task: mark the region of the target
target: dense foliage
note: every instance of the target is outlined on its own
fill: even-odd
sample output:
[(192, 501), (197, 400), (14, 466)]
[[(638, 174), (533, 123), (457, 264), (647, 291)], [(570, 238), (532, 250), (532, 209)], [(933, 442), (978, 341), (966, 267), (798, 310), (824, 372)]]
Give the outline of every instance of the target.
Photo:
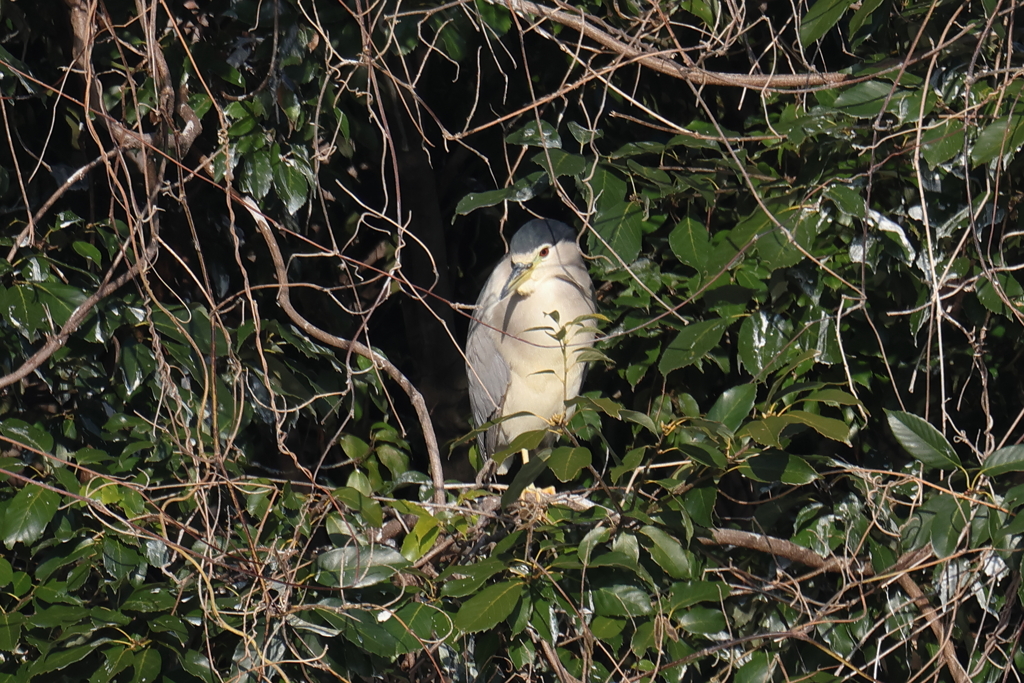
[[(1020, 681), (1024, 671), (1020, 593), (1024, 454), (1022, 224), (1016, 180), (1024, 175), (1021, 29), (1015, 4), (1001, 0), (820, 0), (780, 3), (478, 0), (432, 3), (296, 0), (185, 2), (47, 0), (0, 3), (0, 207), (0, 443), (0, 682), (11, 681), (819, 681)], [(580, 229), (598, 291), (602, 336), (576, 412), (559, 442), (500, 485), (478, 485), (461, 347), (474, 298), (511, 231), (532, 215), (558, 218)]]

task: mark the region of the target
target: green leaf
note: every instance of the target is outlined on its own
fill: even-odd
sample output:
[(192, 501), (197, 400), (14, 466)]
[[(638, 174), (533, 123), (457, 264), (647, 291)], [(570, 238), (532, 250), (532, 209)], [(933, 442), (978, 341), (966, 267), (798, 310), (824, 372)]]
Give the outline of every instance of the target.
[(0, 434), (16, 442), (42, 453), (48, 453), (53, 450), (54, 442), (52, 435), (40, 428), (15, 418), (6, 418), (0, 426)]
[(985, 127), (978, 136), (971, 151), (971, 160), (975, 166), (989, 163), (998, 157), (1007, 159), (1019, 149), (1024, 142), (1024, 115), (1011, 115), (999, 119)]
[(717, 7), (717, 3), (713, 5), (705, 0), (683, 0), (680, 4), (680, 8), (698, 17), (709, 27), (715, 27), (715, 21), (716, 11), (712, 7)]
[(293, 214), (297, 211), (306, 203), (308, 187), (306, 177), (300, 170), (290, 163), (288, 159), (279, 159), (273, 166), (273, 176), (274, 186), (279, 196), (285, 204), (285, 208), (289, 214)]
[(817, 0), (804, 17), (800, 25), (800, 36), (802, 44), (806, 47), (820, 38), (835, 25), (846, 11), (857, 0)]
[(735, 436), (741, 437), (748, 436), (761, 445), (782, 449), (781, 434), (784, 429), (792, 423), (780, 416), (768, 416), (745, 423), (742, 428)]
[(843, 421), (800, 410), (791, 410), (783, 415), (784, 419), (793, 423), (800, 423), (808, 426), (827, 438), (850, 445), (849, 437), (850, 433), (849, 426)]
[(697, 270), (702, 273), (706, 273), (706, 266), (711, 250), (711, 245), (708, 231), (704, 224), (690, 217), (684, 217), (677, 225), (669, 235), (669, 245), (676, 257), (683, 263)]
[(21, 630), (26, 618), (23, 614), (16, 612), (0, 612), (0, 652), (11, 652), (20, 646)]
[(219, 675), (215, 677), (215, 671), (213, 665), (208, 658), (199, 652), (193, 649), (189, 649), (185, 653), (182, 659), (182, 667), (189, 673), (207, 683), (212, 683), (216, 680), (223, 680)]
[(873, 12), (882, 4), (883, 0), (865, 0), (861, 3), (861, 7), (854, 13), (849, 22), (849, 35), (851, 38), (857, 34), (862, 26), (870, 17)]
[(7, 505), (5, 513), (0, 520), (0, 537), (8, 548), (19, 542), (31, 545), (41, 537), (46, 527), (53, 518), (60, 502), (60, 494), (31, 483), (25, 485)]
[(405, 651), (402, 644), (379, 620), (394, 618), (389, 612), (354, 609), (347, 609), (340, 615), (325, 610), (318, 613), (339, 631), (343, 637), (356, 646), (357, 651), (362, 650), (388, 659), (392, 659)]
[(773, 366), (785, 360), (785, 354), (792, 330), (790, 324), (783, 318), (760, 309), (745, 318), (740, 326), (739, 341), (739, 357), (744, 366), (751, 375), (759, 377)]
[(717, 318), (693, 323), (682, 330), (671, 343), (667, 346), (659, 363), (659, 370), (664, 376), (673, 370), (694, 364), (717, 346), (726, 329), (734, 322), (735, 318)]
[(693, 560), (688, 551), (684, 549), (679, 541), (661, 529), (651, 526), (643, 526), (640, 531), (655, 543), (650, 550), (651, 556), (654, 560), (669, 576), (679, 579), (691, 578), (693, 571)]
[(46, 656), (33, 662), (29, 667), (29, 675), (33, 677), (43, 674), (63, 669), (72, 664), (79, 662), (95, 650), (94, 646), (90, 644), (52, 651)]
[(751, 383), (735, 386), (723, 392), (707, 414), (707, 419), (713, 421), (721, 423), (731, 432), (735, 433), (743, 422), (751, 413), (757, 393), (757, 386)]
[(101, 667), (97, 669), (89, 680), (89, 683), (98, 683), (108, 681), (133, 664), (135, 660), (135, 656), (131, 649), (125, 647), (120, 645), (116, 645), (103, 651), (105, 661)]
[(131, 683), (148, 683), (157, 679), (161, 672), (162, 668), (162, 659), (159, 651), (153, 648), (146, 648), (136, 653), (135, 657), (134, 670), (135, 674)]
[(1014, 445), (999, 449), (991, 453), (985, 460), (981, 469), (982, 473), (990, 477), (998, 476), (1010, 472), (1024, 471), (1024, 445)]
[(780, 482), (792, 485), (805, 485), (820, 477), (816, 471), (803, 459), (797, 456), (778, 451), (770, 451), (750, 457), (739, 465), (739, 472), (746, 477), (753, 480), (768, 483)]
[(733, 679), (734, 683), (769, 683), (772, 679), (773, 668), (771, 665), (772, 657), (766, 652), (758, 650), (753, 652), (750, 657), (740, 668)]
[(73, 245), (74, 250), (79, 254), (91, 261), (98, 266), (102, 265), (102, 255), (98, 248), (89, 242), (81, 241), (76, 241)]
[(920, 461), (928, 468), (947, 470), (961, 467), (961, 461), (950, 443), (929, 423), (917, 416), (905, 412), (885, 410), (887, 418), (894, 435), (903, 447), (916, 459)]
[(825, 194), (841, 211), (847, 215), (863, 219), (866, 215), (866, 206), (864, 197), (856, 190), (845, 185), (839, 184), (831, 184), (825, 192)]
[(482, 0), (476, 0), (475, 5), (477, 11), (483, 20), (495, 33), (499, 37), (508, 32), (512, 25), (512, 20), (510, 12), (504, 7)]
[(454, 617), (455, 626), (465, 633), (472, 633), (491, 629), (511, 614), (523, 593), (524, 589), (524, 582), (516, 580), (499, 583), (488, 587), (464, 603)]
[(178, 599), (178, 595), (159, 585), (150, 584), (140, 586), (121, 604), (121, 611), (133, 611), (149, 613), (168, 613), (172, 611)]
[(160, 615), (149, 621), (150, 630), (156, 633), (168, 633), (173, 634), (180, 644), (184, 645), (188, 641), (189, 635), (188, 628), (182, 620), (176, 616), (169, 614)]
[[(441, 595), (448, 597), (464, 597), (476, 592), (483, 583), (496, 574), (506, 569), (507, 563), (501, 559), (492, 557), (480, 561), (475, 564), (453, 568), (453, 573), (463, 575), (467, 578), (446, 579), (441, 588)], [(447, 578), (443, 574), (441, 578)]]
[(563, 176), (577, 176), (583, 174), (588, 168), (588, 161), (582, 156), (569, 153), (559, 149), (548, 149), (533, 156), (531, 160), (547, 172), (552, 179)]
[[(902, 99), (906, 97), (906, 92), (900, 91), (892, 83), (881, 80), (873, 80), (857, 84), (841, 93), (834, 103), (834, 107), (855, 118), (874, 118), (884, 110), (892, 109)], [(833, 2), (836, 0), (819, 0), (819, 2)]]
[[(588, 145), (595, 140), (603, 137), (603, 131), (599, 129), (593, 130), (586, 128), (574, 121), (570, 121), (566, 124), (571, 134), (577, 141), (581, 145)], [(479, 4), (483, 0), (477, 0)]]
[(547, 460), (548, 466), (558, 479), (564, 483), (574, 480), (582, 469), (591, 465), (592, 461), (592, 455), (590, 449), (583, 447), (560, 447), (554, 449)]
[(144, 561), (142, 556), (132, 548), (119, 541), (112, 534), (108, 534), (104, 537), (103, 556), (103, 566), (117, 580), (123, 579)]
[(731, 595), (731, 590), (727, 583), (701, 580), (694, 580), (672, 584), (669, 612), (674, 612), (701, 602), (708, 602), (719, 604)]
[(676, 616), (677, 621), (681, 628), (691, 633), (700, 634), (715, 634), (727, 630), (725, 616), (721, 610), (698, 606), (694, 606), (689, 610)]
[[(351, 509), (359, 513), (368, 526), (379, 528), (383, 523), (383, 509), (379, 503), (353, 486), (348, 486), (334, 490), (334, 494), (337, 499)], [(369, 485), (365, 475), (354, 470), (353, 474), (359, 474), (362, 478), (350, 476), (349, 483), (358, 483), (368, 489)]]
[(690, 459), (710, 468), (724, 469), (728, 464), (727, 458), (717, 449), (705, 443), (693, 443), (691, 444), (682, 444), (678, 447), (681, 453)]
[(963, 152), (964, 147), (965, 135), (965, 129), (963, 121), (959, 119), (948, 119), (939, 125), (929, 129), (922, 135), (922, 155), (932, 169)]
[(579, 559), (585, 566), (589, 563), (593, 552), (596, 546), (606, 542), (610, 534), (610, 530), (605, 527), (596, 527), (588, 532), (578, 546), (577, 553)]
[(477, 209), (496, 205), (505, 201), (522, 202), (528, 201), (548, 187), (549, 179), (546, 172), (540, 171), (528, 175), (507, 188), (478, 193), (470, 193), (463, 197), (459, 202), (456, 208), (457, 215), (466, 215)]
[(855, 406), (862, 405), (860, 401), (847, 392), (839, 389), (830, 388), (815, 391), (801, 398), (801, 400), (811, 402), (823, 402), (827, 404), (838, 405), (848, 405)]
[(699, 488), (691, 489), (683, 499), (683, 508), (689, 515), (694, 523), (707, 528), (713, 526), (713, 517), (718, 494), (718, 489), (712, 485)]
[(650, 615), (653, 611), (650, 595), (647, 591), (633, 584), (625, 583), (615, 583), (599, 587), (593, 591), (593, 601), (595, 614), (613, 617), (636, 617)]
[(382, 622), (385, 630), (393, 637), (397, 645), (398, 655), (422, 650), (424, 642), (430, 640), (435, 632), (435, 621), (438, 616), (443, 616), (447, 622), (447, 615), (436, 607), (422, 602), (410, 602), (397, 611), (392, 617), (387, 614), (377, 615), (377, 620)]
[(396, 550), (386, 546), (367, 546), (351, 545), (341, 548), (335, 548), (319, 555), (316, 562), (318, 567), (317, 580), (326, 585), (344, 588), (363, 588), (384, 582), (397, 572), (411, 564)]
[(521, 145), (559, 149), (562, 145), (561, 139), (557, 131), (551, 124), (542, 120), (539, 127), (536, 120), (531, 120), (521, 128), (513, 132), (506, 137), (505, 142), (514, 145)]
[(936, 498), (929, 502), (928, 509), (934, 512), (935, 517), (931, 525), (931, 542), (937, 557), (941, 559), (949, 557), (957, 552), (961, 533), (967, 525), (970, 517), (970, 505), (968, 501), (949, 494), (941, 493)]
[(269, 191), (273, 180), (273, 167), (269, 150), (262, 149), (245, 156), (243, 163), (243, 170), (240, 180), (240, 186), (243, 191), (251, 195), (257, 200), (262, 200)]
[(594, 230), (601, 240), (592, 239), (591, 255), (608, 257), (610, 269), (621, 267), (620, 261), (628, 265), (635, 261), (640, 252), (643, 232), (642, 227), (643, 212), (641, 205), (627, 201), (614, 204), (598, 210), (596, 218), (593, 223)]
[(995, 277), (995, 282), (988, 276), (983, 275), (978, 279), (978, 283), (976, 288), (978, 299), (986, 309), (992, 312), (1008, 316), (1014, 315), (1014, 311), (1005, 303), (999, 291), (1009, 300), (1010, 304), (1018, 306), (1024, 297), (1024, 290), (1012, 273), (1004, 272), (992, 273)]

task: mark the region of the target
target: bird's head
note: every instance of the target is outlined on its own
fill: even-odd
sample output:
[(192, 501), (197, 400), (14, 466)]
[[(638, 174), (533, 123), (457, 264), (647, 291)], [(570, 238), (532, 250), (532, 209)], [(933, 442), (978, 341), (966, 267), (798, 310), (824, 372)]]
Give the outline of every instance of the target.
[(514, 292), (521, 296), (530, 296), (546, 278), (554, 275), (554, 271), (545, 267), (550, 264), (563, 264), (573, 259), (580, 259), (579, 250), (575, 240), (575, 232), (567, 225), (555, 220), (533, 220), (524, 225), (513, 237), (510, 244), (511, 273), (502, 290), (500, 298), (503, 299)]

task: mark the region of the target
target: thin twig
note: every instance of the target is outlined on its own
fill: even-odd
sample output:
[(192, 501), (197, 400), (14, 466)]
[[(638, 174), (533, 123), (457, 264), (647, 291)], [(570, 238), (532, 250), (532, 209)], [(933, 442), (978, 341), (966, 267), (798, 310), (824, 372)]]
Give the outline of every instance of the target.
[[(939, 654), (955, 683), (970, 683), (970, 678), (957, 658), (954, 646), (944, 627), (943, 621), (908, 572), (932, 554), (931, 545), (906, 553), (879, 576), (892, 575), (896, 582), (913, 601), (923, 615), (936, 638), (940, 648)], [(765, 552), (827, 572), (841, 572), (851, 567), (853, 563), (851, 559), (832, 556), (824, 557), (809, 549), (786, 540), (754, 533), (728, 529), (712, 529), (710, 538), (698, 538), (704, 545), (730, 545)], [(857, 572), (863, 576), (870, 576), (875, 574), (871, 565), (865, 565)]]

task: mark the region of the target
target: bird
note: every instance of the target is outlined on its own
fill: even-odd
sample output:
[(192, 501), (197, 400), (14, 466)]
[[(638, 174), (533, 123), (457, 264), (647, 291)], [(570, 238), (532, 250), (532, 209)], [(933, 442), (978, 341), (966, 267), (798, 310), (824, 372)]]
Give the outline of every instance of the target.
[[(574, 409), (565, 403), (579, 395), (588, 364), (579, 355), (594, 345), (596, 332), (594, 287), (572, 228), (561, 221), (537, 218), (524, 224), (510, 240), (508, 253), (496, 264), (479, 295), (467, 334), (466, 359), (471, 409), (477, 427), (499, 420), (478, 435), (478, 446), (485, 463), (477, 480), (493, 476), (495, 468), (490, 456), (510, 444), (521, 433), (537, 430), (549, 430), (539, 447), (549, 447), (554, 441), (553, 426), (570, 418)], [(511, 457), (497, 466), (497, 474), (508, 473)]]

